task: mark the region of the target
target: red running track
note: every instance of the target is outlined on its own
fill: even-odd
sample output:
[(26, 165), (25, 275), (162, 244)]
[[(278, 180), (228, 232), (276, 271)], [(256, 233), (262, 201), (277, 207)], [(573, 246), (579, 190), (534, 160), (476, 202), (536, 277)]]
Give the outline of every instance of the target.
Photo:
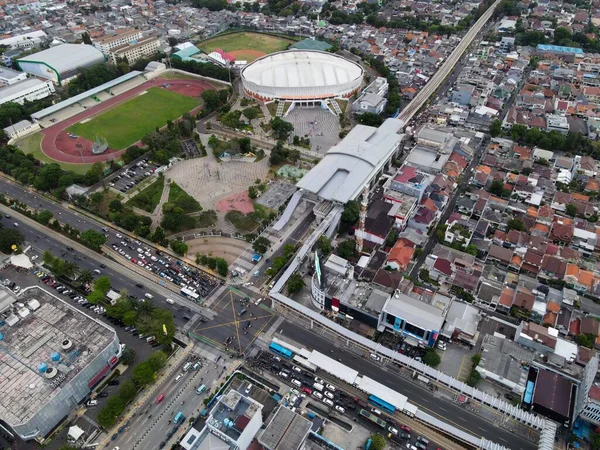
[[(91, 150), (92, 142), (82, 137), (74, 139), (68, 136), (66, 129), (72, 125), (103, 112), (147, 89), (165, 84), (170, 85), (166, 89), (191, 97), (197, 97), (205, 90), (214, 88), (207, 82), (200, 80), (171, 80), (156, 78), (88, 109), (83, 112), (54, 125), (42, 131), (41, 149), (46, 156), (59, 162), (79, 164), (88, 164), (110, 160), (118, 158), (126, 149), (117, 150), (109, 148), (104, 154), (94, 155)], [(138, 142), (131, 145), (139, 145)]]

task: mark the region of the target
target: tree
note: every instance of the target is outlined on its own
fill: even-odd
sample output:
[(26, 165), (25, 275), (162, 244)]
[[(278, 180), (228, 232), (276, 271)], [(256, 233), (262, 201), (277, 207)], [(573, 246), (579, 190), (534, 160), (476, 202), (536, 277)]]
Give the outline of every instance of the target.
[(353, 239), (349, 239), (338, 244), (337, 249), (337, 253), (341, 258), (349, 259), (357, 255), (356, 246), (356, 241)]
[(101, 276), (97, 278), (96, 278), (93, 285), (95, 291), (99, 291), (100, 292), (104, 295), (106, 295), (111, 288), (111, 284), (110, 279), (108, 276)]
[(170, 245), (171, 249), (177, 254), (181, 256), (184, 256), (188, 251), (188, 246), (185, 242), (177, 240), (171, 240)]
[(157, 372), (165, 366), (167, 361), (167, 357), (165, 353), (161, 351), (159, 351), (154, 353), (149, 357), (147, 362), (154, 372)]
[(286, 140), (293, 131), (294, 129), (293, 124), (284, 120), (279, 117), (275, 117), (271, 119), (270, 123), (274, 137), (279, 140)]
[(262, 255), (266, 253), (271, 244), (271, 242), (266, 238), (262, 236), (260, 236), (253, 242), (252, 247), (256, 252)]
[(100, 251), (102, 246), (106, 243), (107, 239), (105, 235), (92, 229), (88, 229), (80, 234), (80, 239), (82, 243), (93, 250)]
[(490, 128), (490, 133), (492, 137), (496, 137), (502, 134), (502, 124), (500, 120), (494, 120), (491, 125)]
[(12, 246), (15, 245), (18, 247), (24, 243), (24, 237), (22, 233), (18, 230), (11, 228), (0, 228), (0, 251), (6, 254), (12, 253)]
[(242, 111), (245, 117), (249, 119), (247, 120), (252, 120), (258, 117), (259, 113), (259, 112), (258, 108), (254, 107), (249, 107), (251, 108), (247, 108)]
[(358, 221), (360, 213), (360, 205), (357, 201), (353, 200), (346, 203), (340, 219), (340, 229), (344, 231), (348, 230)]
[(368, 112), (367, 112), (360, 114), (358, 117), (358, 122), (364, 125), (378, 127), (383, 123), (383, 118), (377, 114)]
[(565, 210), (568, 216), (575, 217), (577, 214), (577, 208), (575, 204), (570, 203), (566, 205)]
[(332, 247), (330, 239), (329, 239), (324, 235), (322, 235), (317, 242), (318, 247), (321, 251), (324, 256), (326, 256), (330, 254), (332, 250)]
[(371, 450), (384, 450), (387, 446), (387, 444), (385, 438), (380, 434), (375, 434), (371, 435), (371, 446), (368, 448)]
[(114, 212), (120, 212), (123, 210), (123, 206), (120, 200), (114, 199), (116, 200), (112, 200), (109, 204), (109, 211)]
[(257, 188), (254, 186), (250, 186), (248, 189), (248, 195), (250, 199), (256, 199), (258, 196)]
[(223, 277), (227, 276), (228, 272), (228, 265), (226, 261), (222, 258), (217, 258), (216, 265), (217, 272)]
[(290, 276), (286, 285), (289, 294), (293, 294), (302, 290), (306, 285), (302, 277), (299, 273), (295, 273)]
[(88, 269), (84, 269), (82, 270), (81, 270), (77, 278), (77, 281), (82, 285), (90, 282), (94, 279), (92, 270)]
[(491, 193), (499, 197), (502, 197), (504, 193), (504, 185), (502, 181), (503, 180), (493, 180), (490, 186), (489, 191)]
[(213, 111), (219, 108), (222, 104), (221, 98), (220, 98), (218, 93), (214, 90), (206, 90), (200, 95), (204, 103), (205, 108), (209, 111)]
[(524, 231), (525, 229), (525, 224), (519, 219), (513, 218), (515, 219), (512, 219), (508, 220), (507, 225), (508, 230), (512, 230), (513, 229), (519, 231)]
[(129, 346), (123, 350), (121, 358), (121, 362), (126, 365), (128, 366), (132, 366), (135, 361), (136, 357), (136, 350)]
[(436, 367), (440, 364), (441, 360), (440, 356), (438, 354), (435, 350), (431, 349), (429, 349), (425, 354), (423, 357), (423, 363), (431, 367)]
[(580, 334), (576, 336), (575, 336), (574, 340), (578, 345), (589, 348), (593, 348), (593, 346), (595, 342), (595, 336), (592, 334)]
[(78, 265), (71, 261), (64, 261), (64, 263), (62, 267), (62, 271), (64, 276), (71, 279), (75, 279), (79, 269)]
[(51, 211), (47, 210), (42, 210), (36, 214), (35, 219), (38, 222), (44, 225), (48, 225), (48, 224), (53, 217), (53, 213)]
[(141, 363), (134, 367), (132, 377), (135, 384), (139, 388), (143, 387), (153, 382), (156, 374), (151, 365), (146, 361)]
[(125, 380), (122, 384), (119, 390), (119, 395), (125, 404), (127, 404), (133, 400), (137, 394), (137, 389), (134, 382), (130, 380)]

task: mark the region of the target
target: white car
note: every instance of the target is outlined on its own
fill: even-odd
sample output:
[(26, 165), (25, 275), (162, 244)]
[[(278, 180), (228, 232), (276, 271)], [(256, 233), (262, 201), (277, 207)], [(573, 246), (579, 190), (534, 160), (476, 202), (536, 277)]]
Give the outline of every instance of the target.
[(325, 391), (324, 394), (326, 397), (333, 400), (334, 398), (334, 394), (328, 391)]
[(290, 376), (288, 374), (282, 371), (280, 373), (279, 371), (279, 376), (285, 379), (286, 379)]
[(170, 304), (172, 305), (175, 304), (174, 300), (170, 299), (171, 298), (166, 298), (166, 300), (165, 301)]
[(38, 255), (35, 255), (30, 258), (31, 261), (36, 261), (34, 260), (38, 259)]
[(324, 380), (318, 377), (316, 377), (315, 376), (314, 381), (317, 383), (321, 384), (325, 384)]
[(121, 239), (123, 236), (121, 234), (117, 233), (116, 236), (117, 238)]
[(345, 412), (345, 410), (342, 406), (338, 405), (335, 405), (335, 408), (338, 412), (343, 413)]
[(437, 346), (438, 349), (442, 351), (445, 351), (447, 349), (447, 345), (446, 342), (442, 341), (438, 341)]
[(97, 400), (93, 399), (95, 400), (90, 400), (87, 402), (87, 406), (97, 406), (98, 404), (98, 400)]
[(389, 427), (388, 430), (391, 433), (397, 436), (398, 435), (398, 431), (397, 429), (393, 427)]
[(323, 395), (319, 392), (315, 390), (313, 391), (312, 392), (312, 396), (318, 399), (323, 399)]
[(327, 405), (331, 407), (335, 406), (334, 405), (333, 402), (329, 399), (328, 398), (324, 398), (323, 400), (322, 398), (322, 402)]
[(326, 388), (332, 392), (335, 392), (336, 391), (336, 387), (330, 384), (326, 384)]

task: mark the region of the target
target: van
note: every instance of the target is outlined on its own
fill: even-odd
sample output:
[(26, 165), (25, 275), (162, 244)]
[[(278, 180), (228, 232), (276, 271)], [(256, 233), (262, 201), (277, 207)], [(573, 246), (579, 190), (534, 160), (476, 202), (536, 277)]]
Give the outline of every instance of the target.
[(201, 366), (202, 365), (198, 362), (196, 362), (193, 366), (193, 368), (192, 366), (193, 370), (198, 370)]
[(153, 297), (151, 294), (147, 293), (145, 293), (144, 296), (149, 299), (152, 299)]
[(371, 408), (370, 411), (372, 413), (378, 416), (381, 416), (382, 412), (379, 410), (375, 408)]
[(191, 362), (187, 362), (183, 367), (183, 371), (185, 372), (189, 370), (192, 366), (192, 363)]
[(183, 378), (183, 373), (180, 373), (175, 377), (174, 382), (176, 383), (181, 380), (182, 376)]
[(202, 394), (205, 390), (206, 392), (206, 386), (203, 384), (197, 388), (196, 392), (198, 395)]

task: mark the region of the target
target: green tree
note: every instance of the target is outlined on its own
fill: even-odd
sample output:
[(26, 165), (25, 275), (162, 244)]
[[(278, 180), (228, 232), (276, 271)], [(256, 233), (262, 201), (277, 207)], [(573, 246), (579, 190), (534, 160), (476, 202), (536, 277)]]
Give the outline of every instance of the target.
[(105, 296), (111, 288), (111, 284), (110, 279), (108, 276), (100, 276), (94, 280), (94, 290), (101, 292)]
[(106, 243), (107, 239), (105, 235), (92, 229), (88, 229), (80, 234), (80, 239), (82, 243), (93, 250), (100, 251), (102, 246)]
[(77, 280), (81, 285), (91, 282), (93, 279), (93, 272), (89, 269), (82, 269), (79, 273)]
[(128, 366), (132, 366), (135, 361), (136, 357), (136, 350), (129, 346), (123, 350), (121, 358), (121, 362), (126, 365)]
[(25, 240), (23, 234), (19, 230), (11, 228), (0, 228), (0, 251), (6, 254), (12, 253), (12, 246), (15, 245), (19, 247), (23, 244)]
[(108, 429), (115, 425), (117, 417), (111, 409), (106, 406), (101, 409), (98, 415), (96, 420), (101, 427)]
[(250, 186), (248, 189), (248, 197), (251, 199), (256, 199), (258, 196), (257, 188), (254, 186)]
[(286, 286), (289, 294), (293, 294), (298, 292), (302, 290), (306, 285), (301, 275), (297, 273), (293, 273), (290, 277), (287, 282)]
[(120, 200), (114, 199), (116, 200), (112, 200), (109, 205), (109, 211), (114, 212), (120, 212), (123, 210), (123, 206)]
[(214, 90), (206, 90), (200, 95), (204, 103), (205, 108), (209, 111), (213, 111), (219, 108), (222, 104), (221, 100), (218, 93)]
[(284, 120), (279, 117), (275, 117), (271, 119), (270, 123), (273, 135), (277, 140), (283, 140), (283, 141), (287, 140), (290, 135), (294, 129), (293, 124)]
[(353, 200), (346, 203), (340, 219), (340, 229), (344, 231), (348, 230), (358, 221), (360, 213), (360, 205), (357, 201)]
[(160, 351), (153, 353), (148, 359), (148, 363), (152, 369), (155, 373), (157, 372), (165, 366), (167, 361), (167, 357), (165, 353), (161, 351)]
[(370, 450), (384, 450), (387, 446), (387, 444), (385, 438), (380, 434), (374, 434), (372, 435), (371, 436), (371, 443)]
[(119, 395), (125, 404), (127, 404), (133, 400), (137, 394), (137, 389), (134, 382), (131, 380), (125, 380), (121, 385), (119, 391)]
[(500, 180), (493, 180), (490, 186), (489, 191), (491, 193), (499, 197), (502, 197), (504, 193), (504, 183)]
[(580, 334), (576, 336), (575, 335), (574, 341), (579, 345), (588, 348), (593, 348), (595, 341), (596, 336), (592, 334)]
[(577, 214), (577, 208), (575, 204), (570, 203), (566, 205), (565, 210), (566, 214), (572, 217), (575, 217)]
[(494, 120), (491, 125), (490, 128), (490, 133), (492, 137), (496, 137), (501, 135), (502, 131), (502, 124), (500, 120)]
[(260, 236), (255, 239), (255, 240), (252, 245), (253, 250), (258, 253), (262, 255), (266, 253), (271, 244), (269, 240), (266, 237)]
[(324, 256), (326, 256), (330, 254), (332, 250), (332, 247), (330, 239), (329, 239), (324, 235), (322, 235), (317, 242), (318, 247), (321, 251)]
[(71, 279), (76, 279), (77, 274), (79, 270), (79, 269), (78, 265), (71, 261), (64, 261), (63, 267), (62, 272), (63, 270), (63, 275)]
[(178, 255), (183, 256), (188, 253), (188, 246), (185, 242), (178, 240), (171, 240), (170, 245), (171, 249)]
[(440, 356), (438, 354), (435, 350), (429, 348), (423, 357), (423, 363), (431, 367), (436, 367), (440, 364), (441, 360)]
[(376, 127), (379, 127), (383, 122), (383, 118), (379, 115), (374, 113), (366, 112), (357, 116), (358, 118), (358, 122), (364, 125)]
[(226, 261), (222, 258), (217, 258), (216, 265), (217, 272), (223, 277), (227, 276), (228, 272), (228, 265)]
[(512, 219), (508, 220), (507, 225), (508, 230), (515, 229), (513, 230), (521, 231), (525, 231), (525, 224), (519, 219), (513, 218), (515, 219)]
[(38, 222), (44, 225), (48, 225), (48, 224), (53, 217), (53, 213), (51, 211), (47, 210), (42, 210), (36, 214), (35, 219)]
[(336, 249), (338, 255), (343, 258), (348, 259), (352, 258), (357, 256), (356, 243), (355, 239), (349, 239), (340, 243), (339, 243)]
[(260, 112), (258, 108), (254, 107), (250, 107), (243, 110), (243, 112), (244, 116), (250, 120), (256, 119), (258, 117), (259, 113)]
[(155, 378), (155, 372), (148, 362), (146, 361), (141, 363), (134, 367), (133, 372), (132, 378), (137, 387), (140, 388), (145, 386), (153, 382)]

